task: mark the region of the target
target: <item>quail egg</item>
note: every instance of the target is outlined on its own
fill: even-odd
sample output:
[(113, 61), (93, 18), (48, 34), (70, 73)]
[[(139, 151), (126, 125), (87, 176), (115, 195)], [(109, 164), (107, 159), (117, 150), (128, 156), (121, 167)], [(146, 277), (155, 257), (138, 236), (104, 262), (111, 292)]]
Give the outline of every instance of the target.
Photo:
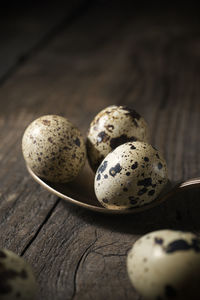
[(37, 291), (37, 285), (34, 276), (30, 267), (23, 259), (14, 253), (10, 251), (5, 249), (1, 249), (0, 252), (0, 300), (14, 300), (18, 299), (25, 300), (30, 300), (34, 299)]
[(167, 182), (167, 168), (166, 163), (161, 154), (157, 150), (147, 143), (136, 141), (138, 142), (129, 142), (119, 146), (105, 157), (98, 169), (95, 176), (95, 191), (98, 201), (105, 207), (111, 209), (125, 209), (129, 208), (133, 209), (136, 207), (145, 205), (155, 200)]
[(200, 282), (200, 239), (192, 233), (172, 230), (160, 230), (144, 235), (141, 239), (137, 240), (128, 254), (127, 261), (127, 268), (129, 277), (134, 287), (145, 299), (154, 300), (174, 299), (185, 300), (196, 300), (200, 299), (200, 292), (199, 288)]
[(32, 122), (27, 128), (24, 133), (22, 141), (22, 149), (25, 161), (36, 175), (49, 181), (56, 182), (68, 182), (73, 180), (78, 174), (84, 165), (86, 158), (86, 149), (84, 141), (80, 131), (65, 118), (57, 115), (47, 115), (39, 118)]
[(125, 106), (119, 106), (113, 105), (106, 108), (97, 114), (93, 121), (91, 122), (87, 139), (87, 147), (88, 159), (92, 169), (96, 171), (101, 162), (110, 151), (114, 150), (118, 146), (124, 143), (137, 140), (147, 142), (149, 141), (149, 130), (146, 122), (136, 111)]

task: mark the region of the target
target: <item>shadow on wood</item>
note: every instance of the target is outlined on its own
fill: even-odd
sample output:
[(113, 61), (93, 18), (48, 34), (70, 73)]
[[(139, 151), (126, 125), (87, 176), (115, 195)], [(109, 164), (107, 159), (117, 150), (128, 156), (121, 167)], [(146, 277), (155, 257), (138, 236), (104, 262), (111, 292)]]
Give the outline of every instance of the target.
[(63, 205), (66, 209), (70, 210), (70, 213), (77, 215), (85, 221), (91, 224), (109, 229), (109, 230), (126, 233), (140, 234), (144, 234), (151, 231), (162, 229), (173, 229), (191, 231), (196, 231), (200, 229), (200, 220), (199, 216), (200, 208), (200, 191), (199, 187), (194, 189), (182, 192), (176, 196), (156, 207), (136, 215), (112, 216), (114, 215), (104, 215), (97, 213), (88, 211), (85, 209), (78, 208), (71, 205), (63, 201)]

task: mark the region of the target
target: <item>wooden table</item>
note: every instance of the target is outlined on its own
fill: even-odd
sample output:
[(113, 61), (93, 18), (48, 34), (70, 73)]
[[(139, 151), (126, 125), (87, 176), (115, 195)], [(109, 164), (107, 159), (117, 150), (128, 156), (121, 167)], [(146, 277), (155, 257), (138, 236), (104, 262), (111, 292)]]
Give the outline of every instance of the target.
[(86, 134), (90, 122), (98, 111), (111, 104), (124, 104), (136, 109), (148, 121), (152, 135), (151, 143), (161, 150), (167, 161), (171, 180), (184, 180), (200, 175), (200, 29), (195, 7), (146, 7), (131, 5), (131, 1), (120, 2), (116, 1), (74, 1), (70, 4), (59, 2), (39, 4), (39, 0), (33, 5), (1, 9), (0, 46), (0, 232), (0, 247), (5, 247), (19, 254), (31, 264), (36, 274), (40, 289), (37, 299), (59, 300), (64, 299), (98, 300), (109, 299), (140, 299), (129, 281), (126, 271), (126, 254), (137, 238), (149, 231), (165, 228), (182, 229), (200, 233), (199, 200), (200, 193), (199, 189), (182, 194), (152, 210), (132, 216), (107, 216), (85, 210), (67, 203), (46, 191), (35, 182), (28, 173), (21, 152), (21, 139), (26, 126), (34, 119), (45, 114), (59, 114), (67, 117)]

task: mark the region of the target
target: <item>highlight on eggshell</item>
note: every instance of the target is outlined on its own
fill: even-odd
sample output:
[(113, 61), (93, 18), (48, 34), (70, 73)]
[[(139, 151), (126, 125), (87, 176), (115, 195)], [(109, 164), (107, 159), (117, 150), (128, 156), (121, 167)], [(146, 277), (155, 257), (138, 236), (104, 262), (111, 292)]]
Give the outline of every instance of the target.
[(127, 256), (127, 270), (129, 278), (135, 289), (144, 299), (149, 300), (161, 299), (164, 300), (170, 299), (181, 300), (196, 300), (200, 299), (200, 291), (199, 287), (200, 281), (200, 238), (193, 233), (173, 230), (159, 230), (147, 234), (137, 240), (133, 245)]
[(86, 157), (86, 149), (84, 140), (78, 128), (73, 125), (68, 119), (57, 115), (46, 115), (40, 117), (32, 122), (25, 131), (22, 140), (22, 150), (25, 161), (32, 171), (38, 176), (52, 182), (68, 182), (73, 180), (80, 172), (85, 163)]

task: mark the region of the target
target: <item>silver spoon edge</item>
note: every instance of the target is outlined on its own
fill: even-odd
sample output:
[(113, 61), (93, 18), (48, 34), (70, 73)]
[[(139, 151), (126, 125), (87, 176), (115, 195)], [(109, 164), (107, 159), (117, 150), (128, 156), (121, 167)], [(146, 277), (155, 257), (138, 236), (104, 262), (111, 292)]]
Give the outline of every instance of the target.
[[(176, 194), (179, 190), (188, 189), (198, 185), (200, 186), (200, 178), (195, 178), (179, 183), (175, 184), (169, 191), (169, 187), (163, 189), (165, 190), (153, 201), (145, 205), (131, 208), (127, 209), (108, 209), (104, 207), (88, 204), (78, 200), (72, 198), (62, 193), (50, 186), (33, 172), (29, 167), (30, 166), (26, 165), (28, 171), (32, 178), (39, 184), (44, 188), (51, 193), (64, 200), (72, 204), (88, 209), (93, 211), (102, 213), (107, 214), (121, 215), (126, 214), (135, 214), (148, 210), (157, 206), (168, 199), (169, 198)], [(168, 186), (172, 185), (171, 184), (169, 180), (168, 185)], [(167, 192), (165, 191), (168, 190)]]

